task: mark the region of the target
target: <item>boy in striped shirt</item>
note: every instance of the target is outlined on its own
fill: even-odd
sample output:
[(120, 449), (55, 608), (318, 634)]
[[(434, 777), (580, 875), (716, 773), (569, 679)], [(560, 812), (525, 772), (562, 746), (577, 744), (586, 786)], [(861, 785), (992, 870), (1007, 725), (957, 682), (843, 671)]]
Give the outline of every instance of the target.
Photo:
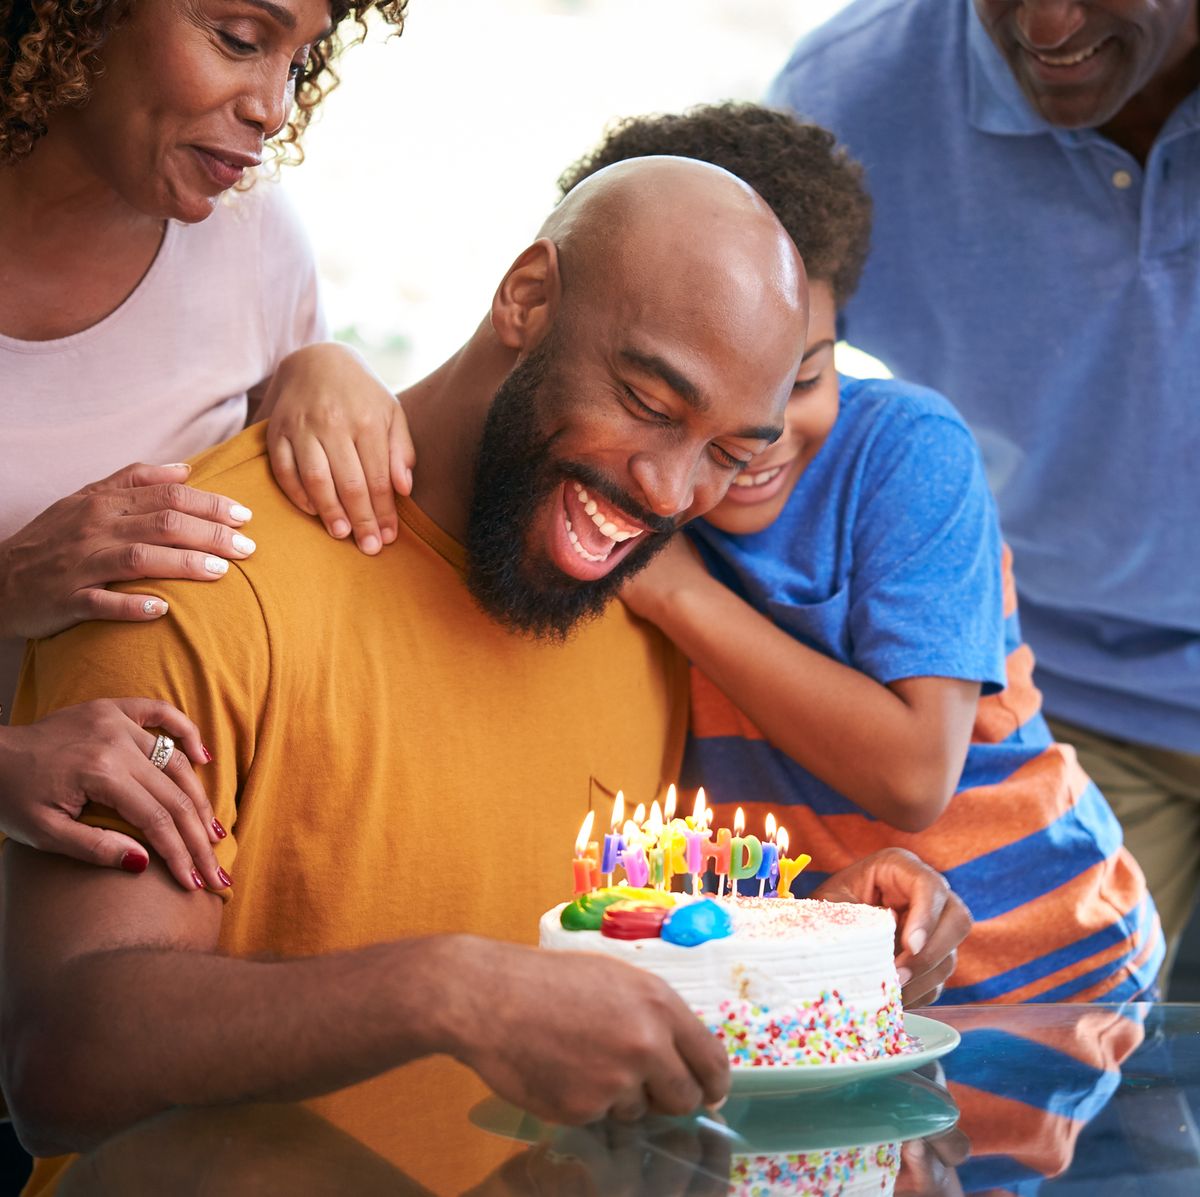
[(717, 105), (674, 116), (627, 121), (559, 181), (563, 191), (609, 163), (652, 153), (712, 161), (740, 176), (766, 199), (796, 242), (809, 272), (811, 315), (807, 348), (781, 438), (736, 479), (725, 501), (626, 585), (625, 602), (668, 634), (693, 661), (691, 731), (683, 782), (704, 785), (721, 804), (744, 806), (751, 830), (771, 812), (821, 868), (800, 875), (794, 892), (809, 893), (829, 874), (881, 847), (904, 846), (944, 874), (976, 920), (942, 998), (947, 1002), (1119, 1001), (1150, 992), (1165, 952), (1157, 912), (1107, 803), (1066, 746), (1054, 743), (1040, 711), (1031, 654), (1020, 638), (1011, 568), (975, 442), (949, 403), (931, 391), (899, 381), (840, 379), (832, 365), (838, 307), (852, 293), (866, 255), (871, 209), (860, 174), (825, 131), (754, 105)]

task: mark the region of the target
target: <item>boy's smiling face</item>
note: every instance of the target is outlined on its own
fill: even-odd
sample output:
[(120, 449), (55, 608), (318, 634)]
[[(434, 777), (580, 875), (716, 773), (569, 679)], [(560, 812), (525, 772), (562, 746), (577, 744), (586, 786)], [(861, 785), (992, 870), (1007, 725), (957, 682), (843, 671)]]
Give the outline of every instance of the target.
[(722, 502), (704, 518), (715, 527), (734, 534), (749, 534), (763, 530), (778, 518), (800, 476), (824, 444), (837, 419), (839, 401), (839, 383), (833, 360), (836, 335), (836, 307), (830, 283), (809, 279), (810, 316), (806, 352), (785, 414), (785, 433), (737, 476)]

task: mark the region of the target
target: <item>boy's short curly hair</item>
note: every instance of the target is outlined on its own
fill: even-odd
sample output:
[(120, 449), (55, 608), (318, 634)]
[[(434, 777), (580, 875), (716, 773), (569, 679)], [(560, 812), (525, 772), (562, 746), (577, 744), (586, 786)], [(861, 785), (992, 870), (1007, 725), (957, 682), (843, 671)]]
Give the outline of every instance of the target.
[[(137, 0), (0, 0), (0, 164), (13, 164), (28, 155), (57, 109), (87, 103), (98, 67), (98, 57), (103, 44)], [(332, 0), (330, 7), (334, 33), (312, 46), (308, 62), (296, 85), (294, 110), (284, 131), (276, 139), (284, 159), (302, 160), (299, 139), (318, 103), (336, 86), (337, 77), (332, 65), (343, 44), (336, 28), (349, 17), (357, 21), (359, 38), (366, 32), (365, 15), (374, 9), (399, 32), (403, 29), (407, 0)]]
[(732, 102), (695, 107), (680, 115), (654, 115), (625, 119), (611, 127), (600, 145), (561, 174), (557, 184), (563, 194), (600, 169), (626, 159), (654, 155), (686, 156), (721, 166), (745, 181), (769, 204), (797, 246), (811, 279), (830, 283), (839, 308), (854, 294), (869, 248), (872, 205), (863, 181), (864, 171), (835, 141), (833, 134), (816, 125), (804, 123), (788, 113), (753, 104)]

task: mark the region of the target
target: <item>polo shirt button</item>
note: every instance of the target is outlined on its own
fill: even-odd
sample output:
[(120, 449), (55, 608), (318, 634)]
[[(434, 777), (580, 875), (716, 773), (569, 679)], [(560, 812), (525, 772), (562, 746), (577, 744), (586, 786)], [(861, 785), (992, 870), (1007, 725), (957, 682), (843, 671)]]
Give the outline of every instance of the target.
[(1131, 173), (1123, 169), (1118, 169), (1112, 174), (1111, 179), (1112, 183), (1117, 189), (1124, 190), (1132, 186), (1133, 180)]

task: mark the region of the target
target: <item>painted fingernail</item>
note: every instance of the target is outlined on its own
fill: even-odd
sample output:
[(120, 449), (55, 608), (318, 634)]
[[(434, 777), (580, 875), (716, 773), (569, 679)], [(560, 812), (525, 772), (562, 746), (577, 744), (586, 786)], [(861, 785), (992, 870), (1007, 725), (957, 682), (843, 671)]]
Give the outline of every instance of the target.
[(227, 572), (229, 567), (227, 561), (221, 558), (213, 556), (206, 556), (204, 559), (204, 567), (207, 572), (217, 575), (223, 575)]
[(160, 616), (166, 613), (168, 609), (168, 605), (165, 601), (154, 599), (148, 599), (142, 604), (142, 609), (145, 614), (155, 616)]
[(195, 868), (192, 868), (191, 873), (192, 880), (196, 888), (201, 889), (206, 889), (205, 883)]
[(345, 520), (336, 520), (331, 527), (331, 534), (336, 538), (340, 539), (346, 537), (350, 531), (350, 526)]
[(229, 509), (229, 517), (238, 522), (244, 523), (252, 519), (252, 510), (238, 503), (232, 503)]
[(363, 552), (372, 555), (378, 553), (382, 547), (379, 538), (373, 535), (369, 535), (361, 541), (360, 547)]
[(175, 463), (169, 463), (161, 468), (185, 469), (190, 470), (190, 465), (185, 462), (179, 462)]
[(391, 528), (383, 528), (381, 535), (384, 543), (389, 544), (394, 542), (396, 538), (396, 531)]
[(905, 986), (912, 978), (912, 970), (906, 967), (900, 967), (898, 970), (898, 977), (901, 987)]
[(927, 935), (925, 931), (918, 928), (911, 933), (908, 937), (908, 944), (910, 949), (914, 956), (920, 953), (926, 944), (927, 940)]
[(134, 874), (142, 874), (148, 866), (148, 857), (130, 849), (123, 856), (119, 866), (125, 871)]
[(247, 556), (253, 553), (256, 548), (256, 543), (251, 539), (239, 533), (235, 533), (232, 537), (232, 543), (235, 550), (240, 553)]
[(219, 867), (217, 871), (218, 876), (225, 887), (229, 887), (233, 884), (231, 879), (224, 869)]
[(227, 837), (227, 832), (219, 821), (219, 820), (214, 817), (211, 822), (212, 829), (219, 839), (223, 839)]
[(214, 759), (212, 753), (203, 743), (201, 746), (203, 755), (205, 759), (206, 763), (210, 762)]

